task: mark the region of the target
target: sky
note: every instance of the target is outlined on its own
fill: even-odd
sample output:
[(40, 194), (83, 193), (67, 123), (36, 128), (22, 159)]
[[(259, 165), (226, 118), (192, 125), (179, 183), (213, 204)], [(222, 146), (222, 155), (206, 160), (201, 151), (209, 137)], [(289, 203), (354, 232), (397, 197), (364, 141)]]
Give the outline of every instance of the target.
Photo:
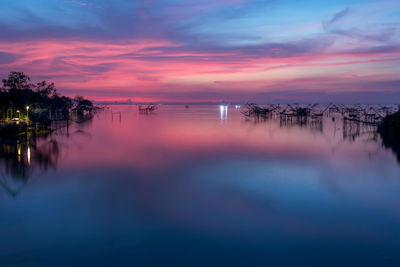
[(400, 1), (344, 0), (306, 1), (288, 0), (79, 0), (0, 0), (0, 77), (5, 78), (10, 71), (23, 71), (37, 81), (44, 79), (55, 82), (59, 92), (68, 96), (83, 95), (93, 100), (102, 101), (169, 102), (309, 102), (400, 103)]

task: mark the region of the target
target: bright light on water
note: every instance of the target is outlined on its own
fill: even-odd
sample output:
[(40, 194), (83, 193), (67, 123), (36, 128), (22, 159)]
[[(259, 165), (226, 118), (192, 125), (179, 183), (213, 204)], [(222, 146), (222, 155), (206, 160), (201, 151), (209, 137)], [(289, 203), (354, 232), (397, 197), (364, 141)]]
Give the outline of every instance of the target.
[(220, 105), (220, 117), (221, 121), (223, 121), (227, 120), (228, 112), (228, 106), (222, 105)]

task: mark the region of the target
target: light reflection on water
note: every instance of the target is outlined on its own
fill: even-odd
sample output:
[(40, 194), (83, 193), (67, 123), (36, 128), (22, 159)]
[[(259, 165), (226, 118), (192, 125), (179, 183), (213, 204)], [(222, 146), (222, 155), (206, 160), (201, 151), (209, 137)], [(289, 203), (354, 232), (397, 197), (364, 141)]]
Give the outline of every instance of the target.
[(228, 118), (228, 106), (226, 105), (220, 105), (220, 114), (221, 122), (226, 121)]
[(398, 249), (400, 245), (400, 168), (393, 151), (382, 147), (380, 138), (373, 128), (350, 123), (343, 123), (337, 115), (326, 116), (322, 123), (272, 120), (246, 120), (238, 109), (225, 106), (162, 106), (152, 115), (139, 115), (136, 106), (115, 106), (97, 115), (93, 120), (82, 124), (74, 124), (47, 137), (22, 139), (17, 141), (3, 140), (0, 161), (0, 215), (0, 265), (85, 265), (89, 264), (104, 265), (183, 265), (227, 264), (236, 265), (250, 264), (259, 265), (399, 265)]

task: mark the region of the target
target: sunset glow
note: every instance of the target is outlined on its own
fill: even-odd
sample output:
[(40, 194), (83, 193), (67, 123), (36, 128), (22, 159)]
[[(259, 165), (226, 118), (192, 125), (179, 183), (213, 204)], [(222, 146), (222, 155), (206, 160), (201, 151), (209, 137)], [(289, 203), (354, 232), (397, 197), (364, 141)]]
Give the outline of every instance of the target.
[(309, 1), (305, 2), (291, 1), (276, 2), (252, 0), (196, 1), (179, 0), (155, 1), (144, 0), (140, 1), (52, 1), (44, 0), (32, 2), (25, 0), (8, 2), (0, 11), (0, 75), (4, 78), (10, 70), (27, 72), (34, 80), (44, 79), (54, 81), (59, 91), (70, 96), (81, 94), (98, 101), (124, 101), (128, 99), (135, 101), (191, 102), (224, 101), (292, 101), (393, 102), (400, 101), (400, 18), (400, 3), (396, 1)]

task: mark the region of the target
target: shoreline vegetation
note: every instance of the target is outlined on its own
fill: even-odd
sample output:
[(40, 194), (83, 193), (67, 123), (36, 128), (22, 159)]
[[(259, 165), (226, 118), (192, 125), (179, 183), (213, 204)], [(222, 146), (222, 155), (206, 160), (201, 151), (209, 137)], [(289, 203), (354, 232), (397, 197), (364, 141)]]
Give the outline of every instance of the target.
[(378, 131), (381, 137), (383, 146), (387, 148), (391, 148), (393, 151), (397, 151), (397, 154), (396, 152), (398, 162), (400, 162), (400, 109), (399, 111), (393, 114), (388, 115), (384, 118), (382, 122), (378, 127)]
[(73, 99), (69, 97), (60, 95), (57, 91), (55, 84), (44, 81), (32, 83), (30, 77), (22, 72), (10, 72), (7, 78), (2, 80), (2, 85), (0, 88), (0, 135), (17, 135), (21, 133), (38, 133), (42, 134), (51, 132), (52, 126), (55, 122), (67, 122), (71, 120), (78, 122), (90, 119), (98, 108), (90, 101), (81, 96), (77, 96)]

